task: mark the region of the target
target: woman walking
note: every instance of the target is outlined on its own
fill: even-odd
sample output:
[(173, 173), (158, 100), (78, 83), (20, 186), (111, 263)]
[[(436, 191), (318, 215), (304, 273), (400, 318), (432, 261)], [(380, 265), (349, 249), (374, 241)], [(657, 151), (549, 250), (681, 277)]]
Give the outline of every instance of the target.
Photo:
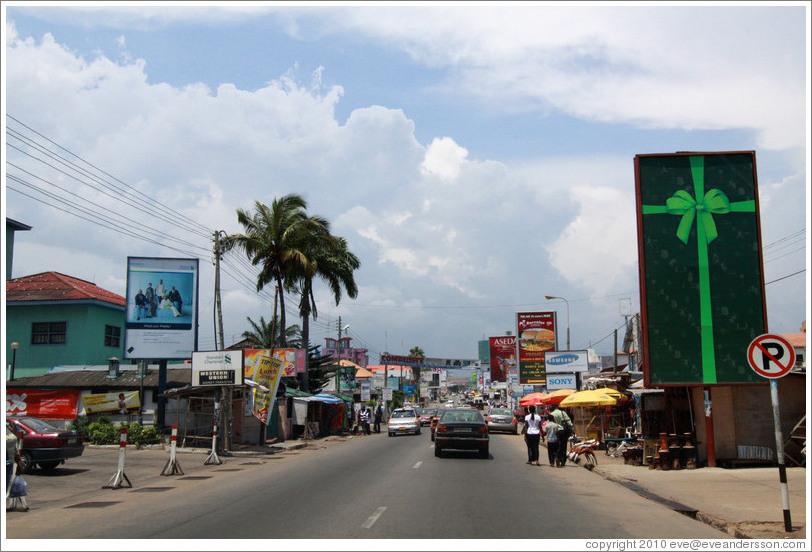
[(539, 445), (541, 430), (541, 426), (542, 420), (540, 416), (536, 415), (534, 405), (529, 405), (529, 411), (530, 413), (526, 416), (522, 430), (528, 451), (528, 460), (527, 464), (531, 464), (540, 465), (539, 460)]

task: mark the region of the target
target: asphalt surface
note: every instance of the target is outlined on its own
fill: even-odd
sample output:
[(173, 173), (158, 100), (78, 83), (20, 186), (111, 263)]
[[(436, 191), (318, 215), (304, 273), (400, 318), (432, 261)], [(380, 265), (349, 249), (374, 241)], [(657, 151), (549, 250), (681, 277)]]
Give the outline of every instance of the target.
[(418, 436), (389, 437), (385, 434), (313, 441), (307, 448), (274, 454), (224, 457), (222, 465), (203, 465), (206, 454), (177, 454), (184, 475), (160, 476), (169, 454), (161, 450), (127, 450), (124, 470), (134, 487), (103, 490), (117, 470), (118, 449), (92, 449), (49, 475), (35, 473), (28, 476), (30, 511), (6, 513), (7, 539), (538, 539), (537, 549), (548, 539), (728, 539), (724, 533), (673, 511), (575, 465), (562, 468), (527, 466), (525, 448), (520, 436), (492, 435), (489, 459), (481, 459), (474, 453), (448, 451), (444, 458), (436, 458), (427, 430)]

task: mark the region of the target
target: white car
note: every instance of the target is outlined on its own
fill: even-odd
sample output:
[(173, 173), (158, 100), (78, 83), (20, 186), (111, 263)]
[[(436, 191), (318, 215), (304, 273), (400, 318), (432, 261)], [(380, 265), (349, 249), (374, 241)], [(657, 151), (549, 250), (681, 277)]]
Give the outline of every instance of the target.
[(418, 414), (416, 410), (411, 408), (401, 408), (393, 411), (389, 419), (388, 426), (388, 433), (389, 437), (399, 434), (412, 433), (416, 435), (420, 435), (420, 423)]

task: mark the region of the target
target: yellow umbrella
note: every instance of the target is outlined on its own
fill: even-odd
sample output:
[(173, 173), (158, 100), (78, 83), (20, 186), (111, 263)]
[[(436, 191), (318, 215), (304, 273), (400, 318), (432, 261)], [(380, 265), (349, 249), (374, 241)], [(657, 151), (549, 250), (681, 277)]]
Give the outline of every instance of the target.
[(617, 404), (617, 399), (602, 390), (586, 390), (574, 393), (565, 398), (559, 405), (561, 408), (576, 407), (608, 406)]

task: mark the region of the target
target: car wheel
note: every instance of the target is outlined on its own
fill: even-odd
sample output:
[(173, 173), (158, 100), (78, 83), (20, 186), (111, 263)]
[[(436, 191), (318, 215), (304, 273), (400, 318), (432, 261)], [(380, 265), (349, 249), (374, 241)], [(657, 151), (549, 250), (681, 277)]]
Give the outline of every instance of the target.
[(517, 427), (514, 427), (513, 432), (512, 430), (513, 435), (517, 435), (518, 434), (518, 430)]
[(393, 437), (393, 433), (391, 432), (389, 432), (388, 435), (389, 437)]
[(483, 459), (487, 459), (489, 456), (489, 448), (479, 449), (479, 457)]
[(30, 473), (34, 466), (34, 463), (31, 454), (28, 452), (22, 452), (21, 455), (21, 470), (23, 474)]
[(434, 453), (435, 457), (441, 457), (442, 453), (442, 452), (441, 448), (440, 448), (435, 445)]
[(39, 462), (38, 465), (42, 470), (47, 471), (51, 471), (55, 469), (60, 465), (61, 461), (55, 461)]

